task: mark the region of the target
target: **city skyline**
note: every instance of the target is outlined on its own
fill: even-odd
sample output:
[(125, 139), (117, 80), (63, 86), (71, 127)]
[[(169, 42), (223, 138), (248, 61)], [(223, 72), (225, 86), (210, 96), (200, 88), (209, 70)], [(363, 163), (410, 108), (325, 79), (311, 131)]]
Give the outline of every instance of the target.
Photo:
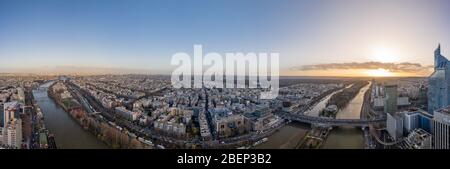
[(49, 0), (36, 2), (8, 1), (0, 1), (0, 38), (0, 58), (8, 60), (0, 63), (0, 73), (39, 73), (46, 74), (57, 73), (68, 74), (88, 72), (92, 74), (116, 73), (120, 74), (135, 73), (169, 74), (174, 67), (169, 65), (171, 56), (178, 52), (192, 53), (192, 45), (203, 44), (206, 52), (280, 52), (280, 76), (428, 76), (432, 71), (434, 49), (441, 43), (442, 55), (449, 56), (450, 36), (447, 30), (450, 25), (448, 10), (450, 2), (444, 0), (418, 1), (359, 1), (344, 0), (340, 1), (234, 1), (215, 3), (204, 1), (174, 2), (176, 1), (134, 1), (130, 3), (119, 1), (67, 1), (61, 2)]

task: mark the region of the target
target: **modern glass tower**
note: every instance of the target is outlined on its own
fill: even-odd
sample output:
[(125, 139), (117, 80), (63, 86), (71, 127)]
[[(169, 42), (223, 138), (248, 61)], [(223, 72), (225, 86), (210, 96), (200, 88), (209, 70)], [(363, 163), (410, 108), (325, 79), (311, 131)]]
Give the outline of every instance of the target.
[(432, 114), (436, 110), (443, 107), (450, 105), (450, 64), (447, 58), (441, 55), (440, 44), (436, 50), (435, 49), (434, 56), (434, 71), (428, 79), (429, 86), (428, 89), (428, 112)]

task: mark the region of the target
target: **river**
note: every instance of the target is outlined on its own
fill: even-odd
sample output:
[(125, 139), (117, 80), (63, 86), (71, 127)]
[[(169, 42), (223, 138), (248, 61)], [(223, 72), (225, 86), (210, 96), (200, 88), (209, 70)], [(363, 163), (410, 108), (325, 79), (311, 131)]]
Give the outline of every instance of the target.
[[(297, 145), (303, 138), (310, 129), (310, 125), (295, 122), (291, 122), (291, 123), (281, 128), (272, 135), (268, 137), (268, 141), (259, 145), (254, 148), (258, 149), (295, 149)], [(320, 111), (325, 108), (328, 101), (332, 95), (339, 92), (343, 90), (343, 89), (334, 92), (326, 96), (317, 103), (310, 109), (303, 113), (310, 116), (319, 116)], [(350, 84), (347, 88), (351, 86)]]
[[(254, 148), (258, 149), (295, 149), (297, 144), (299, 143), (310, 129), (310, 125), (291, 122), (291, 123), (283, 127), (270, 136), (268, 137), (268, 141), (259, 145)], [(361, 129), (350, 127), (352, 128), (345, 128), (336, 128), (332, 130), (323, 146), (324, 149), (360, 149), (364, 148), (364, 142), (363, 133)], [(364, 98), (364, 94), (370, 87), (370, 83), (361, 89), (355, 98), (353, 98), (345, 108), (339, 111), (336, 118), (347, 119), (359, 119), (362, 105)], [(338, 90), (328, 95), (309, 110), (305, 112), (306, 115), (313, 116), (319, 116), (320, 111), (324, 109), (331, 96), (336, 93), (343, 90)], [(346, 87), (347, 89), (353, 85), (350, 85)]]
[[(323, 146), (324, 149), (364, 149), (364, 141), (363, 132), (360, 128), (350, 127), (339, 127), (332, 130)], [(369, 89), (371, 84), (369, 84), (360, 89), (359, 93), (352, 99), (346, 107), (338, 112), (336, 118), (339, 119), (360, 119), (360, 114), (363, 102), (364, 102), (364, 96), (365, 92)]]
[[(310, 109), (303, 113), (306, 115), (311, 116), (319, 116), (320, 112), (325, 108), (328, 102), (328, 101), (331, 97), (333, 95), (342, 91), (344, 89), (340, 89), (340, 90), (335, 91), (330, 94), (326, 96), (319, 102)], [(352, 86), (353, 84), (349, 85), (344, 88), (348, 88)]]
[(268, 141), (259, 145), (253, 148), (258, 149), (295, 149), (297, 145), (302, 139), (310, 128), (310, 126), (306, 124), (302, 124), (294, 122), (292, 122), (285, 126), (280, 129), (270, 136), (268, 137)]
[(46, 127), (51, 133), (55, 135), (55, 139), (58, 149), (105, 149), (110, 148), (105, 144), (99, 140), (92, 134), (84, 129), (66, 112), (60, 107), (49, 97), (47, 93), (48, 89), (54, 82), (49, 82), (40, 86), (38, 90), (33, 90), (33, 95), (37, 103), (40, 107), (43, 113), (44, 117), (44, 122)]

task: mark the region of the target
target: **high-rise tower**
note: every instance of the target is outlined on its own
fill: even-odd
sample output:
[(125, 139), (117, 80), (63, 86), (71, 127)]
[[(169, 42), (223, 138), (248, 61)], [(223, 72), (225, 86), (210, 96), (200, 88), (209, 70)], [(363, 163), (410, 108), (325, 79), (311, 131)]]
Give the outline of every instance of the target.
[(440, 44), (436, 50), (435, 49), (434, 56), (434, 72), (429, 76), (428, 80), (429, 86), (427, 95), (428, 99), (428, 112), (431, 113), (440, 108), (450, 105), (450, 96), (449, 92), (450, 84), (450, 70), (449, 61), (445, 57), (441, 55), (441, 48)]
[(434, 113), (433, 123), (434, 141), (434, 148), (437, 149), (450, 149), (450, 107), (447, 107), (436, 110)]
[(384, 88), (384, 97), (385, 95), (384, 104), (384, 112), (387, 113), (396, 113), (397, 111), (397, 92), (398, 94), (397, 89), (397, 85), (391, 84), (386, 84)]

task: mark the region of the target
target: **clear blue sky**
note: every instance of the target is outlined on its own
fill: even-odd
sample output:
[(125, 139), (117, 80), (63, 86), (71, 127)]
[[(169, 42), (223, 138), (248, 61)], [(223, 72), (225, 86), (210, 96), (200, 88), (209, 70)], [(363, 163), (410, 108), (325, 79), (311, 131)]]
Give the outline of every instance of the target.
[(175, 0), (20, 0), (0, 0), (0, 67), (15, 68), (68, 65), (133, 68), (144, 69), (168, 69), (171, 56), (177, 52), (192, 52), (193, 44), (203, 44), (205, 52), (211, 51), (220, 52), (280, 52), (282, 69), (300, 65), (333, 62), (371, 61), (370, 53), (373, 46), (392, 48), (399, 52), (399, 59), (391, 60), (397, 62), (415, 62), (431, 64), (432, 53), (438, 42), (442, 43), (444, 55), (450, 56), (450, 1), (444, 0), (379, 0), (369, 1), (347, 0)]

